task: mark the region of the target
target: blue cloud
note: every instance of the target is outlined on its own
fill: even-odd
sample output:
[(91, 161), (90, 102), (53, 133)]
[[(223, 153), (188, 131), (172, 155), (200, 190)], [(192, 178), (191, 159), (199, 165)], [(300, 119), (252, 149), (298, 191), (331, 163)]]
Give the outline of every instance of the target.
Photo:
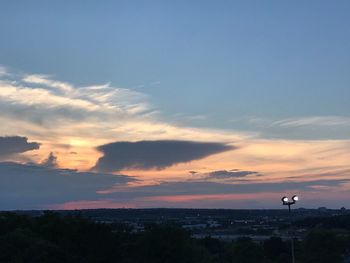
[(119, 142), (112, 143), (100, 146), (96, 148), (104, 154), (97, 162), (94, 168), (96, 170), (108, 172), (109, 171), (115, 171), (125, 169), (162, 169), (175, 164), (201, 159), (208, 156), (230, 150), (235, 149), (236, 147), (221, 143), (188, 141), (168, 140), (160, 140), (158, 141)]
[(13, 136), (8, 136), (6, 137), (0, 137), (0, 157), (6, 157), (15, 154), (22, 153), (28, 151), (39, 149), (40, 145), (39, 143), (35, 142), (28, 142), (28, 138), (27, 137)]
[(22, 164), (11, 162), (2, 162), (0, 165), (0, 210), (13, 209), (36, 209), (48, 207), (49, 205), (71, 201), (80, 200), (93, 200), (101, 197), (96, 191), (107, 189), (117, 185), (122, 185), (135, 180), (131, 177), (120, 175), (84, 172), (79, 172), (75, 170), (67, 169), (56, 169), (45, 166), (33, 164)]

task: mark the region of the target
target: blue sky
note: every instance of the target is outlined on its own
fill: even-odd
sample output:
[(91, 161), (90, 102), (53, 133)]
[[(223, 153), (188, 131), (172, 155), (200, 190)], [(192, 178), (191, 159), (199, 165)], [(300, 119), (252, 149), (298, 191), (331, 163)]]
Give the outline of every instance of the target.
[(349, 19), (350, 3), (346, 1), (297, 1), (293, 3), (285, 1), (154, 1), (52, 1), (33, 1), (29, 2), (5, 1), (0, 11), (0, 24), (2, 35), (0, 46), (0, 57), (3, 65), (27, 72), (55, 75), (59, 79), (82, 85), (94, 83), (109, 82), (116, 86), (141, 90), (150, 95), (152, 100), (165, 116), (171, 118), (174, 114), (183, 113), (187, 115), (204, 115), (209, 117), (205, 122), (217, 127), (232, 128), (226, 121), (231, 117), (287, 118), (293, 117), (333, 115), (350, 116), (349, 96), (350, 38)]
[[(141, 207), (157, 199), (158, 206), (225, 206), (236, 198), (240, 204), (251, 202), (253, 195), (249, 191), (243, 197), (221, 191), (217, 184), (240, 184), (236, 172), (246, 175), (244, 183), (249, 182), (258, 190), (259, 184), (269, 179), (270, 206), (274, 207), (275, 196), (280, 195), (278, 184), (287, 185), (296, 178), (292, 195), (299, 190), (304, 193), (309, 206), (322, 203), (317, 196), (326, 190), (329, 195), (329, 203), (334, 205), (350, 199), (349, 185), (350, 101), (350, 1), (198, 1), (12, 1), (2, 1), (0, 11), (0, 122), (0, 140), (7, 144), (20, 141), (15, 152), (0, 152), (0, 172), (19, 166), (35, 176), (51, 170), (53, 178), (62, 174), (61, 169), (73, 169), (68, 173), (78, 177), (93, 170), (101, 160), (109, 159), (115, 167), (126, 169), (107, 172), (132, 178), (127, 186), (128, 197), (122, 205), (112, 200), (95, 200), (96, 191), (85, 200), (66, 199), (69, 208), (96, 202), (100, 205)], [(128, 151), (133, 152), (134, 142), (144, 141), (152, 145), (162, 145), (154, 156), (165, 156), (172, 165), (152, 170), (158, 164), (148, 163), (147, 150), (140, 155), (130, 156), (123, 161), (131, 166), (117, 165), (124, 152), (119, 143), (124, 141)], [(180, 159), (174, 154), (185, 150), (175, 145), (205, 143), (220, 143), (232, 150), (213, 154), (197, 154), (203, 158), (185, 158), (183, 162), (173, 161)], [(216, 191), (201, 188), (204, 201), (196, 203), (202, 197), (186, 195), (193, 203), (182, 202), (172, 187), (171, 195), (165, 195), (168, 184), (174, 183), (174, 189), (189, 181), (194, 185), (212, 184)], [(159, 185), (159, 196), (133, 201), (133, 194), (137, 195), (137, 187), (146, 190), (148, 185)], [(50, 155), (55, 162), (51, 168), (39, 168), (48, 162)], [(7, 193), (15, 192), (18, 185), (8, 184)], [(24, 150), (28, 143), (36, 143), (37, 149)], [(194, 181), (187, 171), (194, 171), (199, 176)], [(107, 145), (117, 147), (108, 152), (101, 150)], [(169, 149), (166, 140), (174, 141), (175, 148)], [(210, 178), (209, 174), (221, 174), (223, 179)], [(231, 182), (225, 175), (236, 177)], [(16, 162), (11, 165), (2, 162)], [(61, 199), (57, 197), (58, 208)]]

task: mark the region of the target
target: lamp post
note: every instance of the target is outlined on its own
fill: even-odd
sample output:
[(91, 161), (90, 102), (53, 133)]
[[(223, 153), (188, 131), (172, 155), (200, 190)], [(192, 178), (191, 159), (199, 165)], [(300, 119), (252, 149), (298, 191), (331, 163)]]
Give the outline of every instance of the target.
[(296, 195), (295, 195), (292, 197), (292, 201), (289, 201), (288, 197), (285, 196), (281, 198), (283, 205), (288, 205), (289, 212), (291, 212), (291, 205), (295, 204), (299, 199), (300, 198)]
[[(292, 201), (289, 201), (288, 197), (284, 196), (281, 200), (283, 205), (287, 205), (288, 207), (289, 212), (289, 216), (290, 216), (291, 210), (291, 206), (297, 202), (298, 200), (299, 202), (299, 197), (296, 195), (295, 194), (292, 198)], [(291, 249), (292, 259), (292, 263), (295, 263), (294, 245), (294, 238), (292, 234), (291, 236)]]

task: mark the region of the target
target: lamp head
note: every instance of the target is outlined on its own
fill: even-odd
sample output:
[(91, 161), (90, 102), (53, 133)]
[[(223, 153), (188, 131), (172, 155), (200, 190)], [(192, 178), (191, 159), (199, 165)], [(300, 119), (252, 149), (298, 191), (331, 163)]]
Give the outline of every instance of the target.
[(281, 197), (283, 198), (281, 199), (283, 203), (287, 203), (288, 201), (288, 197), (284, 196), (285, 197)]
[(299, 197), (296, 195), (295, 194), (292, 198), (292, 199), (294, 202), (299, 201)]

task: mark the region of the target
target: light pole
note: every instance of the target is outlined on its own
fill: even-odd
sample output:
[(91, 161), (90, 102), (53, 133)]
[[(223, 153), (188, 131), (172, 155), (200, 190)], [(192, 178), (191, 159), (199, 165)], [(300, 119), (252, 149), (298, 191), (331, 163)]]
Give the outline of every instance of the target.
[[(289, 215), (290, 217), (291, 209), (291, 205), (295, 204), (298, 200), (299, 202), (299, 197), (296, 195), (295, 194), (292, 198), (292, 201), (289, 201), (288, 197), (285, 196), (281, 198), (283, 206), (284, 205), (288, 205)], [(291, 236), (291, 249), (292, 259), (292, 263), (295, 263), (294, 245), (294, 238), (292, 234)], [(290, 221), (291, 223), (291, 220)]]
[(291, 212), (291, 205), (295, 204), (299, 199), (300, 198), (296, 195), (295, 195), (292, 197), (292, 201), (289, 201), (288, 197), (285, 196), (281, 198), (283, 205), (288, 205), (289, 212)]

